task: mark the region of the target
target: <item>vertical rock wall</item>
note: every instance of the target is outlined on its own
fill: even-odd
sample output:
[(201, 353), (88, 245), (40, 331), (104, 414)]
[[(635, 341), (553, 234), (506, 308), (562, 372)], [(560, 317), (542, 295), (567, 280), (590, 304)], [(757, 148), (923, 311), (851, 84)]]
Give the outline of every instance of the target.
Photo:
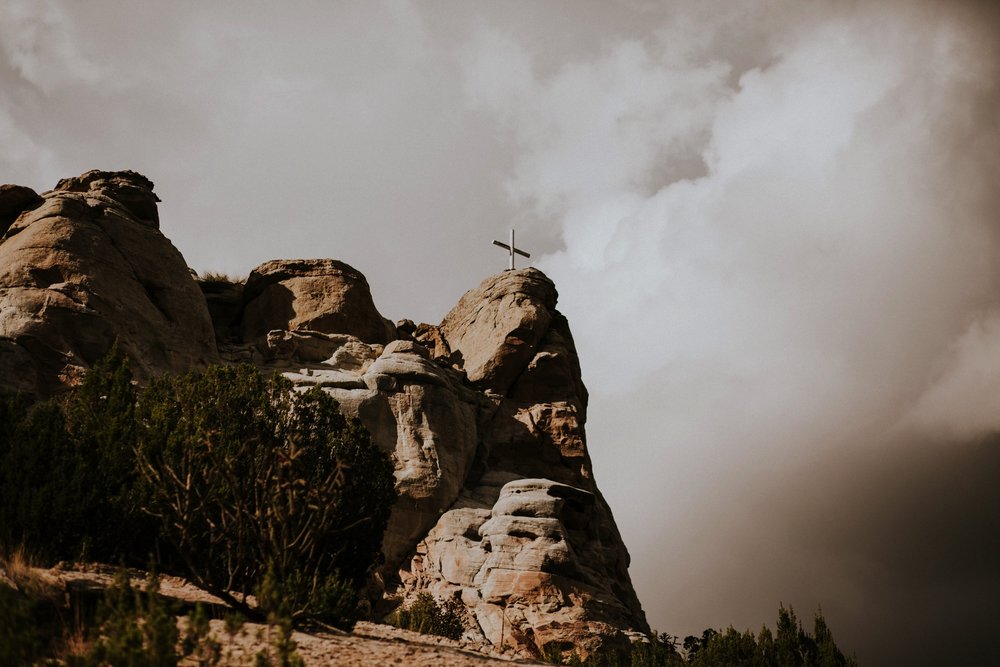
[[(594, 480), (585, 434), (587, 395), (568, 322), (555, 308), (557, 295), (553, 282), (534, 268), (496, 274), (465, 295), (439, 326), (401, 322), (396, 332), (401, 339), (384, 346), (350, 335), (291, 328), (271, 331), (253, 353), (262, 368), (281, 371), (299, 387), (321, 386), (367, 425), (377, 443), (394, 457), (398, 498), (383, 545), (386, 560), (381, 572), (387, 596), (408, 600), (423, 591), (464, 603), (470, 638), (495, 647), (507, 646), (525, 655), (536, 655), (551, 641), (584, 655), (605, 643), (625, 643), (630, 633), (649, 631), (628, 575), (629, 557), (611, 513)], [(355, 315), (355, 321), (378, 322), (381, 317), (373, 307)], [(342, 276), (330, 289), (342, 289)]]

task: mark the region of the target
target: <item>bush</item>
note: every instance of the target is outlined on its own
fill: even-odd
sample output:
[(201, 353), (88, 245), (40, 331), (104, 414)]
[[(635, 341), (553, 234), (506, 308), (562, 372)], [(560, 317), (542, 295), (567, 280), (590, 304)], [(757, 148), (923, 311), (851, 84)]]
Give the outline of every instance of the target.
[(145, 591), (141, 592), (132, 588), (126, 571), (122, 569), (116, 573), (113, 585), (107, 590), (98, 613), (100, 621), (97, 637), (87, 654), (69, 663), (83, 667), (103, 665), (127, 666), (172, 667), (178, 664), (179, 658), (177, 647), (179, 634), (174, 614), (166, 600), (159, 595), (159, 578), (154, 571), (149, 574)]
[(6, 420), (0, 431), (0, 537), (5, 551), (11, 552), (25, 544), (30, 544), (41, 558), (75, 557), (81, 548), (85, 504), (80, 501), (85, 487), (92, 476), (90, 467), (65, 429), (63, 414), (58, 404), (49, 402), (29, 408), (17, 397), (7, 397), (2, 400)]
[(57, 629), (58, 608), (49, 598), (31, 595), (12, 587), (0, 580), (0, 665), (22, 665), (33, 664), (50, 652)]
[[(9, 552), (25, 543), (44, 560), (85, 558), (145, 564), (153, 552), (169, 570), (181, 573), (253, 616), (245, 600), (270, 567), (289, 603), (289, 618), (311, 617), (342, 626), (353, 623), (357, 591), (379, 559), (381, 542), (395, 495), (392, 462), (375, 446), (359, 421), (341, 416), (337, 402), (318, 389), (299, 394), (282, 377), (264, 378), (252, 367), (213, 367), (200, 374), (156, 379), (137, 397), (126, 356), (115, 346), (64, 399), (34, 405), (19, 396), (0, 396), (0, 546)], [(159, 540), (171, 548), (161, 552)]]
[[(683, 650), (678, 650), (677, 640), (667, 633), (653, 635), (648, 643), (634, 643), (626, 656), (613, 651), (599, 652), (591, 655), (583, 662), (573, 653), (565, 664), (593, 667), (674, 667), (680, 665), (691, 665), (701, 667), (856, 667), (856, 661), (845, 657), (835, 643), (821, 611), (817, 611), (813, 634), (804, 631), (793, 611), (780, 605), (775, 635), (765, 626), (757, 636), (749, 630), (740, 632), (731, 627), (723, 631), (708, 628), (699, 636), (687, 636), (683, 642)], [(554, 642), (543, 647), (543, 657), (554, 662), (560, 659), (559, 646)]]
[(462, 604), (452, 598), (439, 605), (432, 595), (426, 592), (420, 592), (409, 607), (398, 609), (386, 619), (390, 624), (400, 628), (425, 634), (436, 635), (458, 640), (465, 630), (461, 615)]
[(816, 613), (813, 634), (805, 631), (791, 608), (786, 609), (783, 605), (779, 607), (775, 635), (765, 626), (756, 636), (750, 631), (739, 632), (731, 627), (724, 631), (706, 630), (700, 638), (689, 636), (684, 641), (688, 664), (703, 667), (719, 665), (741, 665), (769, 667), (850, 667), (857, 662), (845, 657), (834, 641), (821, 610)]
[(94, 364), (85, 376), (83, 382), (68, 395), (64, 407), (66, 427), (76, 450), (76, 464), (80, 470), (80, 486), (73, 489), (82, 514), (80, 539), (83, 555), (89, 558), (109, 562), (126, 560), (137, 566), (146, 564), (156, 545), (157, 527), (139, 508), (134, 492), (138, 477), (135, 454), (138, 425), (136, 419), (137, 396), (129, 361), (116, 342), (106, 356)]
[(290, 618), (317, 617), (343, 624), (345, 597), (337, 572), (353, 585), (359, 584), (376, 561), (394, 495), (391, 461), (371, 443), (368, 433), (358, 421), (343, 418), (335, 401), (317, 388), (298, 395), (280, 375), (265, 380), (252, 366), (212, 367), (204, 373), (153, 381), (140, 401), (138, 456), (143, 479), (144, 508), (160, 519), (166, 535), (182, 559), (188, 574), (199, 584), (250, 614), (255, 613), (229, 592), (251, 593), (270, 569), (290, 606)]
[(246, 278), (241, 276), (215, 271), (208, 270), (198, 274), (196, 280), (202, 283), (211, 283), (228, 284), (232, 285), (241, 284), (246, 282)]
[(95, 363), (82, 382), (60, 401), (54, 399), (29, 407), (24, 399), (10, 396), (0, 399), (0, 413), (4, 426), (0, 427), (0, 540), (8, 551), (26, 543), (44, 560), (87, 558), (111, 561), (124, 559), (143, 564), (155, 545), (156, 527), (138, 511), (132, 496), (136, 475), (134, 451), (136, 425), (134, 414), (136, 397), (128, 361), (115, 344), (107, 356)]

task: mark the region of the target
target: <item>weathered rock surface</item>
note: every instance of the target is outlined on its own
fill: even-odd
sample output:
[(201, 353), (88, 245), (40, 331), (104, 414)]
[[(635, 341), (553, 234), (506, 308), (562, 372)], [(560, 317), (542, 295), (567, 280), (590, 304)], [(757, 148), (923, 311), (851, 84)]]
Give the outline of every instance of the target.
[(535, 268), (502, 272), (465, 294), (439, 325), (386, 321), (375, 307), (366, 278), (353, 268), (335, 260), (277, 260), (260, 265), (244, 283), (204, 280), (195, 282), (178, 251), (160, 234), (153, 184), (134, 172), (93, 172), (61, 181), (55, 190), (38, 195), (26, 188), (0, 187), (0, 224), (8, 225), (0, 242), (0, 385), (42, 396), (73, 380), (118, 338), (141, 380), (157, 373), (185, 371), (218, 360), (253, 363), (264, 372), (281, 372), (300, 389), (318, 385), (367, 426), (376, 444), (392, 455), (398, 495), (384, 540), (380, 584), (387, 600), (411, 599), (422, 590), (464, 603), (470, 643), (513, 647), (523, 655), (536, 655), (552, 640), (584, 654), (603, 644), (625, 643), (630, 633), (649, 631), (628, 575), (629, 556), (608, 507), (594, 480), (585, 434), (587, 394), (568, 321), (555, 309), (558, 296), (553, 282)]
[(553, 283), (540, 271), (531, 268), (515, 271), (505, 271), (486, 280), (476, 289), (468, 291), (442, 321), (440, 329), (452, 352), (458, 355), (471, 381), (478, 387), (503, 394), (534, 356), (536, 349), (549, 327), (557, 296)]
[(340, 402), (342, 409), (360, 418), (372, 434), (373, 441), (393, 456), (397, 489), (400, 497), (392, 513), (383, 546), (386, 562), (383, 573), (390, 577), (440, 517), (457, 499), (478, 451), (478, 425), (482, 413), (492, 411), (493, 405), (484, 396), (464, 385), (458, 372), (433, 362), (425, 348), (411, 341), (395, 341), (386, 346), (368, 345), (353, 337), (342, 337), (324, 361), (316, 361), (316, 355), (298, 352), (286, 360), (276, 358), (268, 368), (285, 368), (285, 375), (298, 386), (320, 386)]
[(35, 200), (20, 190), (21, 211), (0, 240), (0, 382), (35, 395), (49, 394), (73, 380), (111, 347), (116, 337), (133, 361), (133, 370), (140, 379), (161, 372), (182, 372), (218, 360), (211, 324), (204, 301), (179, 251), (158, 231), (157, 198), (148, 179), (136, 173), (91, 171), (78, 177), (60, 181), (56, 188)]
[[(339, 400), (344, 410), (359, 417), (373, 434), (374, 441), (394, 456), (398, 497), (383, 544), (386, 561), (382, 571), (388, 594), (408, 599), (422, 591), (461, 600), (466, 607), (470, 639), (498, 647), (506, 643), (526, 655), (537, 655), (546, 643), (556, 640), (585, 654), (602, 644), (627, 642), (628, 632), (649, 632), (627, 572), (629, 558), (609, 508), (594, 483), (584, 432), (587, 398), (569, 325), (555, 307), (557, 293), (551, 281), (535, 268), (498, 274), (466, 294), (439, 326), (400, 321), (400, 339), (383, 346), (311, 331), (270, 332), (264, 358), (300, 386), (318, 385)], [(302, 340), (324, 335), (325, 348)]]
[(343, 333), (352, 335), (366, 342), (384, 344), (395, 339), (395, 327), (378, 313), (373, 302), (367, 281), (361, 273), (343, 262), (330, 259), (276, 260), (264, 263), (250, 273), (244, 289), (244, 307), (242, 323), (243, 338), (248, 341), (262, 337), (272, 330), (309, 330), (327, 333)]
[(604, 569), (590, 560), (605, 549), (596, 517), (598, 500), (590, 492), (543, 479), (517, 479), (504, 484), (491, 510), (480, 506), (456, 508), (446, 513), (419, 546), (403, 581), (412, 590), (430, 590), (439, 597), (461, 599), (469, 609), (485, 640), (497, 647), (506, 643), (526, 653), (534, 653), (551, 641), (585, 654), (610, 641), (626, 644), (623, 629), (644, 627), (636, 622), (635, 612), (623, 603)]

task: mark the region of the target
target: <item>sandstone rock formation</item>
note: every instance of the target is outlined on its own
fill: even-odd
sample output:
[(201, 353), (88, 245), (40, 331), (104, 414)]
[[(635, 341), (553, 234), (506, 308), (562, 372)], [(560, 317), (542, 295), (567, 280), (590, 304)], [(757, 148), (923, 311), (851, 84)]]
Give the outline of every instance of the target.
[(92, 172), (61, 182), (42, 196), (20, 186), (0, 186), (0, 386), (44, 396), (77, 377), (118, 338), (131, 359), (139, 380), (161, 372), (181, 372), (216, 361), (253, 363), (264, 372), (281, 372), (300, 388), (319, 386), (368, 427), (375, 442), (393, 457), (398, 495), (383, 544), (385, 559), (375, 584), (391, 604), (425, 591), (464, 603), (469, 640), (493, 647), (510, 646), (524, 655), (537, 655), (549, 641), (585, 653), (649, 630), (627, 573), (629, 557), (609, 508), (594, 480), (584, 429), (588, 397), (569, 325), (556, 308), (558, 296), (553, 282), (537, 269), (509, 270), (491, 277), (465, 294), (439, 325), (386, 321), (376, 309), (365, 276), (346, 264), (330, 259), (270, 261), (256, 268), (245, 282), (193, 278), (181, 255), (159, 231), (156, 198), (151, 181), (132, 172)]
[(58, 183), (55, 189), (35, 197), (28, 189), (5, 186), (0, 193), (0, 218), (15, 216), (0, 240), (0, 382), (35, 395), (49, 394), (74, 378), (107, 351), (116, 338), (132, 359), (134, 371), (140, 379), (162, 372), (183, 372), (218, 360), (211, 324), (202, 296), (191, 278), (180, 252), (160, 233), (153, 183), (137, 173), (93, 171)]
[(452, 354), (472, 366), (468, 379), (486, 390), (495, 409), (478, 425), (481, 446), (459, 498), (420, 544), (401, 574), (405, 592), (427, 589), (442, 597), (457, 596), (467, 605), (485, 639), (496, 646), (506, 642), (530, 654), (552, 641), (586, 652), (610, 641), (625, 641), (621, 630), (649, 631), (627, 572), (629, 557), (607, 505), (594, 482), (584, 431), (587, 396), (568, 323), (555, 309), (556, 289), (549, 279), (534, 268), (500, 273), (465, 295), (440, 325)]
[(568, 323), (555, 308), (557, 293), (550, 279), (534, 268), (497, 274), (466, 294), (439, 326), (400, 321), (400, 339), (383, 346), (348, 335), (305, 330), (271, 331), (254, 352), (265, 368), (281, 371), (298, 386), (321, 386), (369, 428), (375, 441), (394, 457), (399, 495), (382, 548), (387, 559), (382, 569), (387, 595), (408, 599), (422, 591), (464, 602), (471, 638), (496, 647), (507, 645), (526, 655), (537, 655), (545, 644), (553, 641), (585, 655), (603, 644), (627, 641), (628, 632), (649, 632), (627, 573), (629, 558), (610, 511), (594, 482), (584, 432), (587, 396)]
[(459, 355), (470, 380), (478, 387), (503, 394), (533, 357), (537, 347), (549, 327), (556, 300), (556, 288), (541, 272), (534, 269), (507, 271), (483, 283), (480, 288), (466, 293), (455, 308), (446, 315), (440, 328), (452, 351)]
[(394, 326), (382, 317), (375, 308), (367, 281), (362, 274), (345, 263), (329, 259), (277, 260), (266, 262), (252, 271), (245, 284), (242, 329), (244, 339), (253, 340), (265, 335), (272, 330), (309, 330), (330, 333), (344, 333), (353, 335), (366, 342), (384, 344), (396, 338)]
[[(626, 590), (615, 590), (614, 569), (608, 567), (609, 536), (601, 534), (602, 527), (596, 521), (598, 501), (593, 493), (545, 479), (514, 479), (504, 484), (491, 510), (481, 507), (485, 503), (467, 500), (444, 515), (418, 547), (404, 582), (410, 590), (430, 589), (439, 597), (458, 597), (470, 610), (485, 639), (495, 646), (507, 645), (530, 655), (553, 641), (563, 649), (585, 655), (610, 641), (625, 645), (622, 629), (644, 629), (638, 609), (629, 609), (621, 598), (628, 599)], [(491, 472), (489, 481), (498, 482), (505, 476)]]

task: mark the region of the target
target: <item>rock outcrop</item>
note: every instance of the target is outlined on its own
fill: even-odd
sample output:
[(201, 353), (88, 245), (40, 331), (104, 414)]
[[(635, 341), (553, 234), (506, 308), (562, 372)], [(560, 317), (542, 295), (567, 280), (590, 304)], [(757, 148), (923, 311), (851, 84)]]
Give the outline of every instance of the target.
[[(485, 639), (494, 646), (507, 645), (530, 655), (552, 642), (567, 651), (585, 655), (610, 642), (625, 646), (628, 640), (621, 629), (644, 629), (639, 610), (629, 608), (620, 598), (628, 599), (627, 591), (615, 590), (614, 568), (608, 568), (608, 535), (602, 535), (597, 498), (592, 493), (545, 479), (513, 479), (503, 485), (491, 509), (482, 508), (482, 502), (467, 502), (445, 514), (418, 547), (404, 582), (409, 590), (432, 590), (439, 598), (457, 597), (469, 608)], [(507, 476), (491, 472), (487, 483), (494, 486)]]
[(0, 382), (29, 394), (46, 395), (71, 382), (111, 347), (116, 338), (133, 361), (133, 370), (140, 379), (164, 372), (178, 373), (219, 360), (205, 301), (192, 279), (180, 252), (160, 233), (153, 183), (137, 173), (92, 171), (77, 177), (60, 181), (55, 189), (38, 196), (26, 188), (5, 186), (0, 193), (0, 218), (15, 216), (0, 239)]
[(584, 655), (603, 645), (628, 642), (629, 632), (649, 632), (627, 572), (629, 557), (609, 509), (594, 481), (584, 431), (587, 395), (568, 322), (556, 309), (555, 285), (537, 269), (525, 269), (497, 274), (466, 294), (439, 326), (399, 321), (399, 339), (384, 346), (349, 335), (300, 329), (268, 332), (265, 345), (253, 348), (267, 369), (281, 371), (298, 386), (320, 386), (366, 424), (377, 444), (393, 455), (399, 500), (393, 510), (383, 547), (386, 560), (381, 572), (387, 595), (407, 600), (424, 590), (465, 604), (470, 638), (495, 647), (509, 646), (526, 655), (536, 655), (552, 641)]
[(480, 444), (476, 461), (458, 499), (423, 540), (400, 574), (406, 594), (426, 589), (441, 597), (460, 597), (472, 614), (485, 639), (493, 645), (510, 644), (529, 654), (552, 642), (586, 653), (608, 642), (625, 642), (624, 630), (649, 632), (627, 572), (629, 558), (608, 506), (594, 482), (584, 431), (588, 395), (581, 378), (578, 358), (566, 319), (555, 309), (557, 293), (549, 278), (533, 268), (500, 273), (464, 295), (440, 326), (454, 358), (472, 366), (468, 380), (485, 390), (495, 408), (479, 425)]
[(256, 268), (245, 282), (194, 278), (180, 254), (160, 232), (153, 183), (134, 172), (93, 172), (61, 181), (53, 191), (40, 194), (13, 185), (0, 188), (0, 386), (43, 396), (74, 380), (118, 338), (140, 380), (162, 372), (178, 373), (216, 361), (253, 363), (264, 372), (281, 372), (300, 388), (319, 386), (368, 427), (375, 443), (393, 456), (398, 496), (383, 543), (384, 561), (375, 583), (390, 606), (425, 591), (464, 604), (468, 640), (536, 656), (550, 642), (585, 655), (600, 646), (624, 642), (649, 629), (627, 573), (629, 557), (608, 506), (595, 483), (584, 433), (588, 397), (568, 322), (556, 309), (558, 294), (552, 281), (537, 269), (505, 270), (466, 293), (440, 324), (390, 323), (377, 311), (365, 276), (345, 263), (328, 259), (271, 261)]
[(548, 331), (557, 297), (555, 287), (541, 272), (534, 269), (504, 272), (485, 282), (478, 289), (467, 292), (442, 321), (440, 329), (453, 354), (457, 355), (474, 385), (503, 395), (531, 360), (544, 335)]
[(243, 339), (252, 340), (265, 336), (270, 330), (308, 330), (329, 333), (343, 333), (353, 335), (365, 342), (383, 344), (395, 339), (395, 327), (381, 316), (375, 308), (367, 281), (361, 273), (343, 262), (330, 259), (278, 260), (266, 262), (253, 270), (247, 280), (243, 291), (244, 307), (242, 319)]

